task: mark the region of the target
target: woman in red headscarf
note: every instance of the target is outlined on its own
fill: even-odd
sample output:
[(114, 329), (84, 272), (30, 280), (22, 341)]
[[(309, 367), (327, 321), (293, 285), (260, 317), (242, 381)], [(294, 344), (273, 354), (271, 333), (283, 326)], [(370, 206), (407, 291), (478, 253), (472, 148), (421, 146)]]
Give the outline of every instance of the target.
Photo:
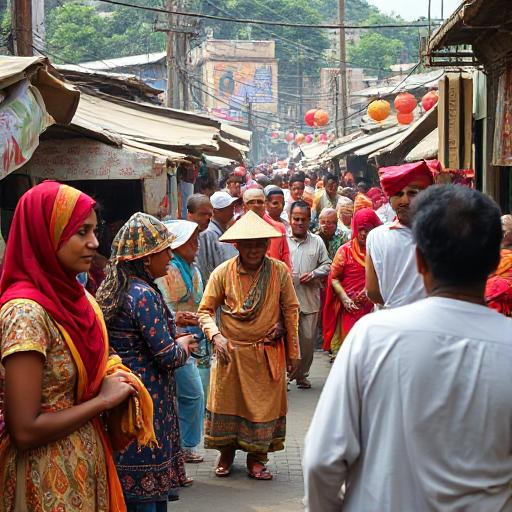
[(357, 320), (373, 310), (373, 304), (365, 294), (365, 271), (366, 239), (369, 232), (382, 223), (372, 208), (365, 208), (355, 212), (353, 219), (353, 226), (352, 239), (339, 248), (332, 263), (326, 290), (326, 298), (323, 311), (323, 322), (324, 350), (332, 352), (330, 353), (333, 361), (344, 339)]
[[(54, 182), (44, 182), (27, 192), (18, 203), (9, 235), (0, 285), (0, 478), (0, 511), (29, 510), (49, 510), (118, 512), (127, 510), (113, 460), (111, 447), (99, 418), (100, 414), (118, 406), (116, 417), (123, 416), (131, 408), (128, 418), (133, 418), (132, 400), (137, 400), (145, 411), (149, 396), (136, 377), (121, 365), (118, 356), (110, 357), (105, 325), (98, 306), (76, 279), (77, 274), (88, 271), (97, 248), (95, 202), (88, 196), (71, 187)], [(147, 442), (152, 438), (152, 410), (143, 420)]]

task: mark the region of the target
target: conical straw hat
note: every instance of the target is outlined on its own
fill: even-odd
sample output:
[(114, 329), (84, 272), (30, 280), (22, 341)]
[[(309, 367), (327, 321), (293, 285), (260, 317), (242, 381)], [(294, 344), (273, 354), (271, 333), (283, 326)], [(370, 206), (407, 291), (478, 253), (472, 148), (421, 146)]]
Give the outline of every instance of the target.
[(137, 212), (123, 225), (117, 234), (112, 244), (112, 249), (111, 258), (118, 261), (128, 261), (138, 259), (148, 255), (157, 253), (169, 247), (176, 236), (171, 234), (163, 223), (151, 215), (140, 212)]
[(268, 223), (252, 211), (248, 211), (218, 239), (221, 241), (226, 242), (234, 242), (242, 240), (277, 238), (284, 235), (275, 229)]

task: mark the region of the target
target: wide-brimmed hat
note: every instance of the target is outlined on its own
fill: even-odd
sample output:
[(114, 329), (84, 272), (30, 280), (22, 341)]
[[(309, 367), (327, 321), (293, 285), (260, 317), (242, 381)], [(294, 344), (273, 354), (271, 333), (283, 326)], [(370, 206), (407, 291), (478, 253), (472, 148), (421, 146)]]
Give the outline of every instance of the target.
[(232, 226), (219, 238), (219, 241), (228, 242), (234, 242), (243, 240), (260, 239), (277, 238), (283, 236), (283, 235), (255, 213), (252, 211), (248, 211)]
[(171, 234), (171, 235), (175, 237), (170, 246), (172, 250), (179, 248), (187, 242), (198, 228), (198, 224), (194, 222), (186, 220), (171, 220), (163, 222)]
[(117, 261), (129, 261), (138, 259), (162, 251), (170, 246), (175, 237), (172, 235), (164, 224), (156, 218), (148, 214), (137, 212), (130, 217), (130, 218), (121, 228), (114, 239), (112, 246), (111, 258)]

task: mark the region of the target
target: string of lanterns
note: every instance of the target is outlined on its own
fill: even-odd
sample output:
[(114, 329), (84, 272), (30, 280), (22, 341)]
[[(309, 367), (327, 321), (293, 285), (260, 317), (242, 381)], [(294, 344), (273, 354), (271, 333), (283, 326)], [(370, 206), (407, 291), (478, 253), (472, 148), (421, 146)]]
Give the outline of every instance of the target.
[[(406, 92), (401, 92), (396, 97), (393, 102), (397, 115), (397, 120), (399, 124), (408, 125), (412, 123), (414, 119), (414, 111), (419, 104), (413, 94)], [(389, 101), (381, 99), (377, 99), (369, 104), (367, 111), (368, 116), (376, 122), (381, 122), (388, 118), (391, 113), (391, 105)], [(438, 100), (438, 94), (434, 91), (430, 91), (424, 95), (421, 101), (422, 108), (426, 112), (432, 109), (436, 104)]]

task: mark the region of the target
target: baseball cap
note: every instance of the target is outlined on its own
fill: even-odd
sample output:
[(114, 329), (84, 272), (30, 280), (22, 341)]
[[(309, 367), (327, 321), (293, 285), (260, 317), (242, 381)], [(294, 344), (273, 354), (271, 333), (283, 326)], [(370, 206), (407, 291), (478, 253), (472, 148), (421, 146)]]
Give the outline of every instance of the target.
[(210, 197), (210, 201), (214, 209), (222, 209), (227, 207), (239, 200), (239, 198), (233, 197), (226, 192), (221, 191), (217, 191)]

